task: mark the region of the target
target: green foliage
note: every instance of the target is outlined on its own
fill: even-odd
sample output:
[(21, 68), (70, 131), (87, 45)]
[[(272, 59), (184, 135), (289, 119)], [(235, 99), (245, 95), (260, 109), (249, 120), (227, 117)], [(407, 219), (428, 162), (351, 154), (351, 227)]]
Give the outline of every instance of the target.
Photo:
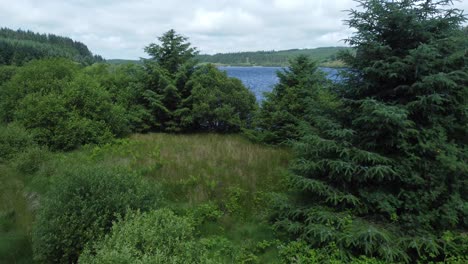
[(192, 75), (187, 85), (191, 91), (191, 112), (187, 115), (183, 115), (182, 124), (190, 124), (189, 127), (204, 131), (229, 132), (239, 131), (242, 127), (247, 127), (253, 118), (252, 114), (256, 109), (256, 99), (252, 92), (245, 87), (238, 79), (230, 78), (225, 73), (220, 71), (212, 65), (198, 67)]
[(190, 218), (176, 215), (171, 211), (167, 209), (163, 209), (146, 213), (136, 212), (114, 224), (111, 233), (107, 236), (93, 248), (87, 249), (80, 258), (80, 263), (218, 263), (208, 257), (206, 249), (201, 245), (194, 235), (194, 227)]
[(300, 240), (287, 243), (279, 246), (279, 254), (281, 263), (288, 263), (299, 264), (303, 263), (314, 264), (324, 263), (333, 264), (347, 263), (360, 264), (381, 264), (386, 263), (373, 258), (369, 258), (362, 256), (358, 258), (354, 258), (344, 261), (341, 254), (339, 249), (333, 244), (323, 248), (312, 248), (305, 242)]
[(306, 121), (312, 122), (311, 118), (316, 118), (317, 115), (325, 115), (326, 110), (331, 111), (336, 100), (328, 89), (328, 84), (323, 74), (318, 68), (316, 63), (312, 61), (306, 56), (302, 55), (295, 58), (290, 61), (291, 66), (289, 68), (277, 73), (279, 81), (271, 93), (267, 93), (257, 118), (255, 131), (251, 132), (257, 140), (267, 143), (274, 144), (283, 144), (293, 140), (299, 139), (303, 133)]
[(56, 150), (66, 150), (73, 149), (83, 144), (108, 142), (115, 136), (127, 135), (130, 131), (125, 107), (113, 101), (112, 94), (89, 75), (81, 73), (81, 69), (77, 65), (70, 61), (62, 59), (51, 59), (40, 61), (34, 61), (18, 69), (16, 74), (6, 83), (1, 88), (0, 93), (1, 97), (0, 104), (3, 120), (7, 122), (15, 121), (31, 131), (38, 143), (46, 145)]
[(103, 61), (102, 57), (93, 54), (88, 50), (87, 46), (80, 42), (74, 41), (72, 39), (51, 34), (41, 34), (28, 31), (19, 30), (15, 31), (7, 28), (0, 28), (0, 65), (16, 65), (20, 66), (32, 60), (39, 59), (57, 57), (67, 58), (85, 65), (89, 65), (95, 62)]
[(194, 58), (196, 50), (192, 48), (185, 37), (181, 36), (170, 30), (159, 38), (161, 44), (150, 44), (145, 50), (153, 58), (146, 60), (144, 65), (146, 72), (145, 88), (141, 95), (141, 103), (151, 116), (149, 123), (154, 130), (170, 132), (211, 131), (230, 132), (237, 131), (248, 124), (256, 107), (255, 102), (255, 97), (242, 85), (240, 81), (229, 78), (211, 65), (197, 67)]
[(4, 83), (10, 80), (15, 73), (16, 73), (17, 67), (15, 66), (0, 66), (0, 86)]
[(208, 63), (237, 66), (282, 66), (284, 67), (289, 66), (292, 59), (298, 56), (307, 56), (325, 66), (340, 67), (344, 67), (343, 63), (339, 63), (337, 60), (338, 53), (350, 49), (345, 47), (320, 47), (322, 48), (308, 49), (298, 49), (275, 51), (240, 52), (234, 53), (220, 53), (212, 55), (204, 55), (206, 54), (195, 56), (202, 63)]
[(41, 205), (34, 225), (33, 238), (34, 258), (41, 263), (51, 263), (76, 262), (80, 253), (86, 244), (96, 240), (107, 233), (110, 229), (113, 221), (117, 220), (119, 216), (124, 216), (128, 210), (140, 210), (144, 211), (157, 207), (159, 202), (158, 191), (155, 186), (144, 181), (139, 176), (126, 171), (122, 171), (93, 167), (86, 168), (75, 168), (54, 181), (51, 189), (41, 201)]
[(362, 10), (351, 10), (347, 23), (358, 31), (347, 41), (357, 50), (356, 54), (343, 55), (343, 61), (352, 68), (346, 72), (341, 91), (343, 105), (333, 119), (321, 120), (313, 133), (307, 133), (295, 147), (297, 158), (291, 168), (291, 184), (299, 192), (295, 204), (278, 200), (277, 228), (295, 237), (299, 237), (311, 245), (322, 247), (334, 242), (344, 254), (374, 256), (388, 262), (435, 262), (462, 256), (467, 242), (453, 243), (443, 238), (446, 231), (462, 233), (467, 227), (467, 166), (466, 135), (468, 119), (466, 114), (468, 69), (465, 64), (467, 39), (462, 33), (460, 24), (465, 20), (460, 10), (449, 9), (450, 1), (394, 1), (375, 0), (360, 2)]
[(25, 263), (23, 264), (31, 263), (32, 260), (31, 255), (31, 248), (29, 243), (27, 234), (14, 229), (17, 220), (14, 212), (10, 211), (11, 212), (0, 211), (0, 262), (3, 263)]
[(182, 65), (193, 59), (197, 52), (196, 48), (191, 47), (191, 43), (187, 42), (188, 38), (185, 37), (176, 33), (172, 28), (157, 39), (161, 42), (160, 46), (159, 44), (152, 43), (146, 47), (145, 46), (145, 51), (151, 56), (151, 60), (155, 61), (159, 65), (173, 75), (177, 73)]
[(13, 123), (6, 126), (0, 125), (0, 162), (4, 162), (11, 159), (17, 154), (27, 149), (36, 145), (33, 139), (33, 136), (21, 126)]
[(107, 64), (95, 64), (88, 67), (83, 70), (84, 74), (88, 75), (98, 82), (105, 90), (109, 92), (112, 102), (124, 108), (126, 117), (129, 123), (129, 128), (131, 131), (140, 132), (148, 130), (150, 126), (151, 115), (144, 107), (142, 104), (141, 98), (145, 88), (144, 85), (146, 74), (143, 67), (139, 65), (130, 64), (114, 66)]
[(20, 173), (24, 175), (32, 175), (38, 172), (41, 168), (41, 166), (51, 158), (50, 152), (46, 148), (38, 146), (33, 146), (26, 149), (22, 152), (18, 154), (12, 162), (13, 167)]

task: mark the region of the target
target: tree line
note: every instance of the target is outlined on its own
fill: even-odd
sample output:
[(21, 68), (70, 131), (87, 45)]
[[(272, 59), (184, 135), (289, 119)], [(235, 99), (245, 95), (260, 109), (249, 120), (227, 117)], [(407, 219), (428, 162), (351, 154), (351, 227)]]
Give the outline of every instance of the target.
[(237, 52), (233, 53), (220, 53), (212, 55), (203, 54), (196, 57), (202, 63), (210, 63), (234, 66), (278, 66), (285, 67), (290, 65), (290, 60), (295, 57), (302, 55), (308, 56), (313, 60), (315, 60), (324, 65), (333, 66), (332, 63), (339, 66), (343, 66), (343, 64), (338, 62), (338, 53), (351, 49), (346, 47), (320, 47), (322, 48), (308, 49), (296, 49), (276, 51)]
[(52, 34), (41, 34), (30, 31), (17, 30), (13, 30), (6, 28), (0, 28), (0, 65), (22, 65), (29, 61), (36, 59), (59, 57), (67, 58), (76, 61), (85, 65), (90, 65), (96, 62), (102, 62), (103, 58), (98, 55), (93, 55), (85, 44), (66, 37), (63, 37)]

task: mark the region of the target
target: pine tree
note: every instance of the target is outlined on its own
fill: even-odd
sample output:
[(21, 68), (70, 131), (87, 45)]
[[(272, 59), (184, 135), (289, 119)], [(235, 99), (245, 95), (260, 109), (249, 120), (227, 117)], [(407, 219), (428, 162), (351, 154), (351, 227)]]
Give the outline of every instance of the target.
[(190, 46), (187, 38), (178, 34), (172, 29), (158, 38), (160, 44), (151, 43), (144, 49), (152, 58), (145, 61), (145, 66), (147, 73), (147, 88), (143, 95), (144, 103), (154, 118), (153, 122), (153, 126), (156, 130), (163, 131), (177, 132), (182, 129), (180, 124), (181, 114), (180, 108), (184, 108), (183, 103), (184, 99), (190, 95), (190, 92), (185, 91), (185, 84), (193, 71), (195, 64), (194, 58), (197, 53), (196, 49)]
[(188, 42), (188, 38), (183, 36), (176, 33), (175, 30), (171, 29), (158, 38), (161, 44), (152, 43), (146, 47), (145, 46), (145, 51), (150, 55), (152, 60), (156, 62), (160, 66), (167, 70), (170, 74), (175, 75), (178, 71), (180, 67), (194, 58), (199, 52)]
[(363, 254), (380, 257), (387, 261), (443, 260), (454, 255), (466, 256), (467, 240), (464, 234), (468, 227), (468, 194), (467, 177), (468, 173), (467, 129), (468, 68), (466, 64), (468, 40), (460, 25), (465, 19), (460, 10), (450, 8), (451, 1), (424, 1), (410, 0), (398, 1), (372, 0), (359, 2), (363, 11), (351, 10), (347, 23), (358, 31), (347, 41), (357, 50), (356, 55), (348, 54), (341, 57), (350, 67), (343, 82), (343, 107), (340, 121), (331, 122), (317, 133), (306, 135), (296, 147), (298, 157), (292, 168), (294, 186), (302, 191), (298, 203), (293, 205), (283, 203), (277, 226), (317, 246), (325, 246), (335, 243), (347, 254)]
[(328, 84), (324, 75), (318, 68), (317, 63), (313, 61), (304, 54), (290, 60), (290, 67), (276, 73), (280, 81), (274, 88), (272, 92), (265, 95), (265, 100), (262, 104), (261, 109), (257, 118), (257, 132), (255, 133), (259, 141), (271, 144), (284, 144), (299, 139), (302, 134), (302, 125), (311, 107), (316, 107), (327, 91)]

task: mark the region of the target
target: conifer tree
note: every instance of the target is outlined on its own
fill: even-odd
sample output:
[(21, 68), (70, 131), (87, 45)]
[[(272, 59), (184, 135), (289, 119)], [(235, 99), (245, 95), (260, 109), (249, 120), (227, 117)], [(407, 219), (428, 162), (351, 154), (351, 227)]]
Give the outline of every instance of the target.
[(143, 95), (144, 100), (147, 107), (154, 118), (153, 127), (158, 130), (176, 132), (182, 130), (179, 124), (180, 116), (180, 112), (179, 108), (182, 108), (182, 101), (190, 95), (184, 90), (185, 84), (191, 73), (195, 64), (194, 58), (197, 53), (196, 49), (190, 46), (187, 38), (178, 34), (172, 29), (158, 38), (160, 44), (151, 43), (144, 49), (152, 58), (145, 61), (145, 67), (148, 73), (147, 88)]
[(188, 42), (188, 38), (183, 36), (176, 33), (175, 30), (171, 29), (158, 38), (160, 44), (152, 43), (145, 47), (145, 51), (150, 55), (152, 60), (156, 62), (160, 66), (165, 69), (171, 74), (174, 75), (178, 72), (179, 68), (186, 63), (194, 58), (199, 52)]
[(468, 220), (467, 151), (467, 127), (468, 69), (466, 64), (468, 40), (462, 31), (461, 24), (465, 19), (461, 11), (451, 8), (451, 0), (428, 1), (406, 0), (400, 1), (373, 0), (359, 2), (363, 11), (351, 10), (347, 23), (358, 31), (347, 41), (357, 50), (356, 55), (348, 54), (342, 57), (350, 67), (343, 84), (344, 106), (340, 120), (316, 133), (305, 136), (296, 147), (298, 157), (292, 168), (294, 186), (302, 191), (298, 204), (282, 204), (277, 226), (317, 246), (336, 245), (347, 254), (363, 254), (380, 257), (387, 261), (441, 261), (449, 258), (466, 256)]
[(287, 143), (292, 140), (296, 140), (300, 138), (302, 129), (301, 123), (305, 120), (311, 106), (316, 107), (319, 102), (327, 91), (327, 82), (323, 73), (318, 68), (317, 63), (313, 61), (304, 54), (290, 60), (290, 67), (276, 73), (280, 81), (274, 88), (272, 92), (265, 95), (265, 100), (257, 118), (257, 136), (259, 141), (272, 144), (282, 144)]

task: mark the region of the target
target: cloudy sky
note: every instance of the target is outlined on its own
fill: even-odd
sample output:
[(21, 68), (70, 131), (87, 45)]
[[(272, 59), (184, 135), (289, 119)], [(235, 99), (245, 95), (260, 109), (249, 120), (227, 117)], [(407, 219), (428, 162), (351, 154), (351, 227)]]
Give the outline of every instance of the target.
[[(190, 38), (191, 43), (203, 53), (267, 50), (276, 50), (296, 48), (310, 48), (326, 46), (344, 46), (343, 40), (352, 32), (341, 22), (348, 17), (344, 10), (356, 7), (356, 3), (351, 0), (134, 0), (0, 0), (0, 26), (15, 29), (27, 29), (43, 33), (51, 33), (70, 37), (86, 44), (94, 53), (99, 54), (108, 59), (114, 58), (135, 59), (145, 56), (143, 49), (148, 43), (155, 42), (157, 36), (172, 28)], [(468, 0), (454, 3), (460, 9), (468, 10)]]

